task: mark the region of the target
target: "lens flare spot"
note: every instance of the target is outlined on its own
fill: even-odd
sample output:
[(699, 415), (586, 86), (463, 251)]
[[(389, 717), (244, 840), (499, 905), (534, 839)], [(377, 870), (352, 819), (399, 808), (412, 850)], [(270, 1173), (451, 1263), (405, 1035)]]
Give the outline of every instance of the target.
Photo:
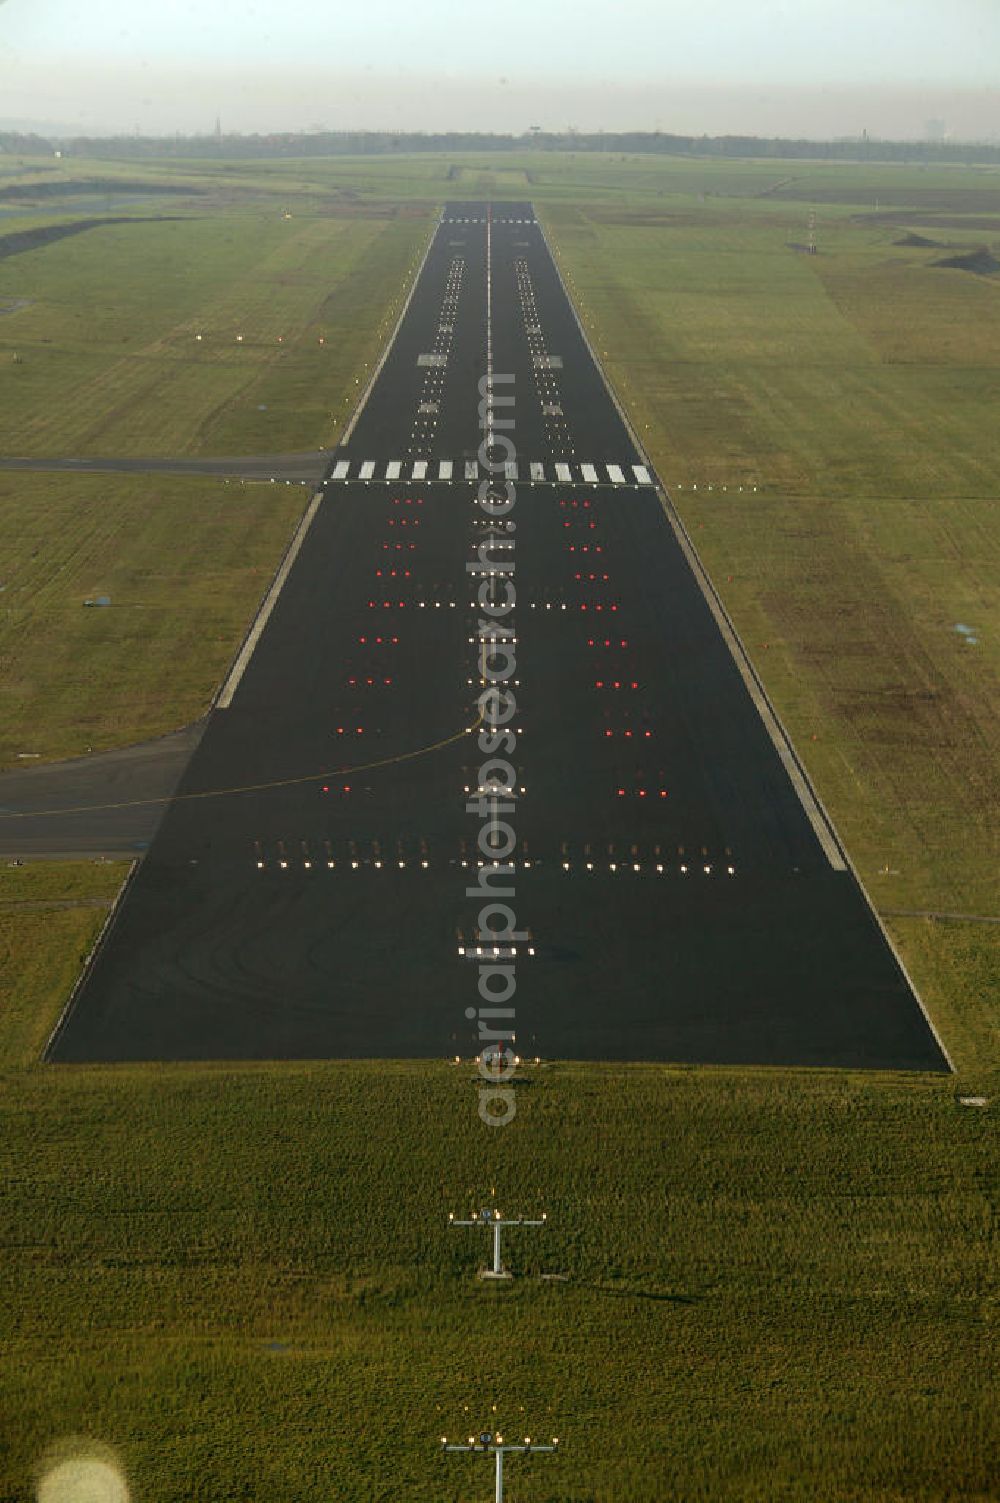
[(130, 1495), (122, 1467), (109, 1449), (83, 1441), (74, 1441), (55, 1447), (40, 1467), (36, 1495), (37, 1503), (129, 1503)]

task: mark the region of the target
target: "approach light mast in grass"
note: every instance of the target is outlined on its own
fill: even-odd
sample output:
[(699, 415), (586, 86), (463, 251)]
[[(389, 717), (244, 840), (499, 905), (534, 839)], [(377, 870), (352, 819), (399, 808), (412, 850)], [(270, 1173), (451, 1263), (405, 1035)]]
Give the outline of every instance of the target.
[(505, 1218), (497, 1208), (484, 1207), (468, 1220), (458, 1220), (453, 1213), (449, 1213), (449, 1224), (453, 1226), (466, 1227), (486, 1227), (492, 1229), (493, 1255), (492, 1268), (480, 1270), (479, 1277), (486, 1279), (511, 1279), (513, 1275), (510, 1270), (504, 1268), (501, 1261), (500, 1246), (500, 1233), (502, 1228), (523, 1226), (538, 1227), (547, 1224), (547, 1213), (543, 1213), (540, 1219), (514, 1218)]
[(486, 1431), (477, 1436), (471, 1436), (466, 1443), (451, 1443), (445, 1435), (441, 1439), (442, 1452), (461, 1452), (491, 1455), (495, 1456), (495, 1503), (503, 1503), (504, 1489), (503, 1464), (505, 1454), (509, 1453), (527, 1455), (545, 1452), (551, 1453), (558, 1450), (559, 1442), (555, 1437), (548, 1443), (537, 1443), (526, 1436), (522, 1442), (506, 1442), (501, 1434)]

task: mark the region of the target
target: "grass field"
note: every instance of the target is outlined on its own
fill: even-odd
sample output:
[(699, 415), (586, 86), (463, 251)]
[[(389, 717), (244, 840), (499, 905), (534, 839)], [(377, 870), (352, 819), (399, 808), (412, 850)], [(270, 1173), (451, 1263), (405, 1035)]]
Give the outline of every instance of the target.
[[(523, 1087), (513, 1127), (488, 1135), (479, 1125), (467, 1066), (347, 1065), (45, 1069), (36, 1060), (124, 873), (106, 864), (0, 870), (1, 1286), (17, 1292), (0, 1306), (0, 1499), (28, 1503), (39, 1456), (71, 1435), (115, 1447), (137, 1501), (483, 1499), (491, 1488), (484, 1463), (436, 1455), (437, 1436), (471, 1434), (487, 1419), (514, 1434), (560, 1435), (565, 1454), (510, 1466), (509, 1497), (532, 1503), (665, 1503), (666, 1499), (902, 1503), (995, 1498), (999, 1477), (990, 1283), (997, 1083), (995, 926), (917, 917), (888, 918), (959, 1067), (957, 1080), (803, 1072), (546, 1066)], [(897, 229), (851, 218), (882, 200), (927, 215), (984, 216), (995, 175), (819, 166), (530, 158), (240, 165), (232, 174), (172, 163), (162, 178), (212, 184), (215, 199), (177, 233), (201, 285), (166, 289), (144, 314), (142, 264), (131, 268), (116, 337), (144, 319), (136, 348), (122, 354), (93, 321), (47, 367), (54, 383), (90, 357), (104, 397), (67, 397), (86, 453), (156, 438), (157, 391), (166, 403), (164, 440), (189, 452), (307, 447), (335, 430), (335, 418), (289, 406), (265, 439), (252, 414), (309, 372), (325, 230), (261, 215), (240, 193), (345, 210), (343, 289), (325, 328), (355, 342), (329, 414), (373, 356), (363, 323), (388, 318), (432, 203), (492, 173), (494, 194), (539, 201), (592, 334), (881, 910), (995, 914), (997, 639), (997, 284), (928, 267), (933, 252), (892, 246)], [(12, 566), (2, 603), (6, 757), (44, 733), (46, 755), (184, 720), (210, 690), (306, 496), (296, 488), (19, 476), (0, 486), (0, 531)], [(545, 1232), (512, 1234), (506, 1251), (527, 1276), (505, 1289), (476, 1284), (479, 1239), (444, 1224), (497, 1186), (505, 1211), (550, 1214)], [(32, 312), (40, 353), (57, 322), (58, 267), (12, 282), (28, 255), (0, 263), (0, 301), (50, 286), (41, 306), (0, 319), (0, 335)], [(254, 309), (268, 333), (298, 327), (295, 360), (224, 342)], [(44, 250), (97, 290), (105, 230)], [(42, 453), (38, 394), (0, 418)], [(811, 194), (820, 204), (820, 257), (797, 256)], [(270, 320), (267, 286), (298, 268), (283, 320)], [(116, 412), (150, 349), (150, 386), (136, 381), (138, 429)], [(255, 248), (225, 246), (226, 218), (262, 227)], [(211, 354), (191, 356), (187, 338), (219, 306)], [(78, 602), (97, 589), (129, 605), (93, 613)], [(952, 226), (940, 237), (979, 244), (983, 230)], [(220, 397), (213, 418), (190, 369)]]
[[(19, 1503), (34, 1460), (61, 1434), (97, 1438), (119, 1450), (139, 1499), (230, 1498), (483, 1499), (489, 1487), (482, 1465), (436, 1455), (439, 1434), (465, 1435), (493, 1416), (506, 1433), (559, 1435), (565, 1454), (512, 1469), (511, 1497), (527, 1500), (800, 1499), (990, 1498), (989, 1182), (994, 1144), (990, 1115), (957, 1104), (950, 1084), (828, 1075), (551, 1067), (525, 1087), (516, 1124), (489, 1139), (476, 1120), (469, 1067), (321, 1065), (279, 1068), (38, 1071), (7, 1077), (0, 1114), (11, 1173), (6, 1193), (4, 1262), (20, 1292), (6, 1308), (0, 1426), (11, 1439), (0, 1476)], [(508, 1233), (507, 1253), (526, 1277), (499, 1291), (476, 1284), (482, 1235), (445, 1227), (448, 1210), (464, 1211), (496, 1182), (507, 1190), (503, 1209), (551, 1217), (544, 1232)]]
[(0, 261), (0, 298), (26, 304), (0, 320), (0, 362), (8, 366), (0, 422), (0, 452), (19, 455), (225, 455), (317, 449), (334, 443), (398, 311), (407, 272), (415, 269), (429, 228), (424, 215), (399, 218), (284, 217), (274, 203), (262, 207), (197, 212), (168, 222), (134, 221), (94, 228), (78, 236)]
[[(0, 473), (0, 535), (5, 540), (0, 599), (0, 764), (14, 765), (20, 753), (48, 759), (103, 749), (166, 732), (203, 715), (311, 493), (309, 488), (184, 477)], [(111, 597), (110, 608), (87, 608), (82, 602), (101, 594)]]
[[(971, 920), (996, 916), (1000, 836), (1000, 461), (993, 417), (1000, 388), (1000, 281), (933, 267), (933, 250), (894, 245), (899, 231), (839, 217), (819, 225), (820, 254), (808, 257), (788, 248), (787, 207), (744, 215), (742, 205), (681, 202), (675, 220), (635, 204), (626, 219), (599, 206), (551, 207), (546, 213), (569, 284), (593, 339), (863, 877), (963, 1070), (995, 1070), (1000, 926)], [(935, 920), (941, 914), (968, 914), (969, 922)]]
[[(0, 453), (36, 456), (211, 456), (316, 450), (335, 443), (396, 317), (429, 231), (427, 214), (341, 218), (305, 213), (287, 220), (277, 198), (250, 206), (211, 202), (196, 213), (185, 199), (174, 222), (107, 225), (0, 261), (0, 300), (16, 310), (0, 319), (0, 362), (7, 371), (0, 419)], [(47, 759), (131, 742), (185, 724), (204, 712), (308, 497), (299, 488), (160, 476), (11, 474), (0, 474), (0, 766), (28, 751)], [(111, 595), (111, 610), (84, 610), (84, 598)], [(9, 222), (19, 229), (58, 221), (31, 216)]]

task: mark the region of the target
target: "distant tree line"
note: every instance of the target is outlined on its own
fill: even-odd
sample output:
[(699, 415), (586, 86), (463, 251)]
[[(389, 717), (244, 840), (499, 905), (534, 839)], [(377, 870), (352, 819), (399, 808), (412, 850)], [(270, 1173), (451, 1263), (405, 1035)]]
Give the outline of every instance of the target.
[(912, 163), (1000, 163), (1000, 142), (890, 141), (864, 136), (831, 141), (747, 136), (678, 135), (660, 132), (588, 133), (569, 130), (562, 132), (530, 132), (519, 136), (481, 133), (423, 133), (322, 131), (252, 134), (86, 137), (51, 139), (29, 134), (0, 131), (0, 150), (7, 154), (40, 155), (61, 151), (63, 157), (166, 158), (228, 160), (429, 153), (517, 152), (528, 148), (560, 152), (675, 155), (693, 157), (803, 159), (858, 162), (865, 161)]

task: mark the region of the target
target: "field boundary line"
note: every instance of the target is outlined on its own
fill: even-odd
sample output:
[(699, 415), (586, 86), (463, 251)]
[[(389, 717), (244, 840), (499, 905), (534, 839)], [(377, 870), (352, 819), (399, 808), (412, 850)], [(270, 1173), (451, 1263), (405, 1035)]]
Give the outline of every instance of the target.
[(215, 698), (212, 709), (225, 709), (229, 707), (303, 543), (324, 495), (321, 488), (315, 493), (290, 542), (274, 576), (268, 591), (260, 605), (229, 672)]
[(346, 449), (370, 396), (372, 390), (393, 347), (423, 272), (425, 265), (443, 222), (442, 210), (434, 226), (422, 257), (396, 322), (370, 378), (360, 397), (337, 446), (338, 449)]
[[(718, 624), (726, 623), (723, 636), (752, 698), (757, 702), (751, 680), (769, 711), (770, 721), (764, 720), (783, 764), (786, 758), (781, 742), (798, 769), (802, 785), (792, 782), (801, 799), (800, 785), (807, 789), (814, 809), (826, 828), (828, 839), (833, 842), (842, 864), (834, 868), (849, 871), (857, 884), (869, 911), (913, 996), (950, 1072), (956, 1074), (956, 1066), (907, 967), (850, 855), (836, 834), (834, 825), (795, 750), (790, 737), (771, 701), (682, 520), (648, 455), (611, 382), (591, 342), (563, 278), (561, 269), (540, 218), (539, 228), (582, 338), (606, 389), (635, 447), (657, 482), (656, 488), (666, 517), (695, 572), (695, 577)], [(807, 803), (803, 807), (826, 853), (827, 848)], [(778, 731), (781, 740), (776, 740), (771, 726)]]
[(41, 1062), (51, 1063), (50, 1055), (65, 1030), (85, 980), (89, 974), (96, 959), (105, 944), (141, 862), (135, 858), (113, 901), (91, 949), (86, 957), (68, 998), (50, 1034), (41, 1054)]

